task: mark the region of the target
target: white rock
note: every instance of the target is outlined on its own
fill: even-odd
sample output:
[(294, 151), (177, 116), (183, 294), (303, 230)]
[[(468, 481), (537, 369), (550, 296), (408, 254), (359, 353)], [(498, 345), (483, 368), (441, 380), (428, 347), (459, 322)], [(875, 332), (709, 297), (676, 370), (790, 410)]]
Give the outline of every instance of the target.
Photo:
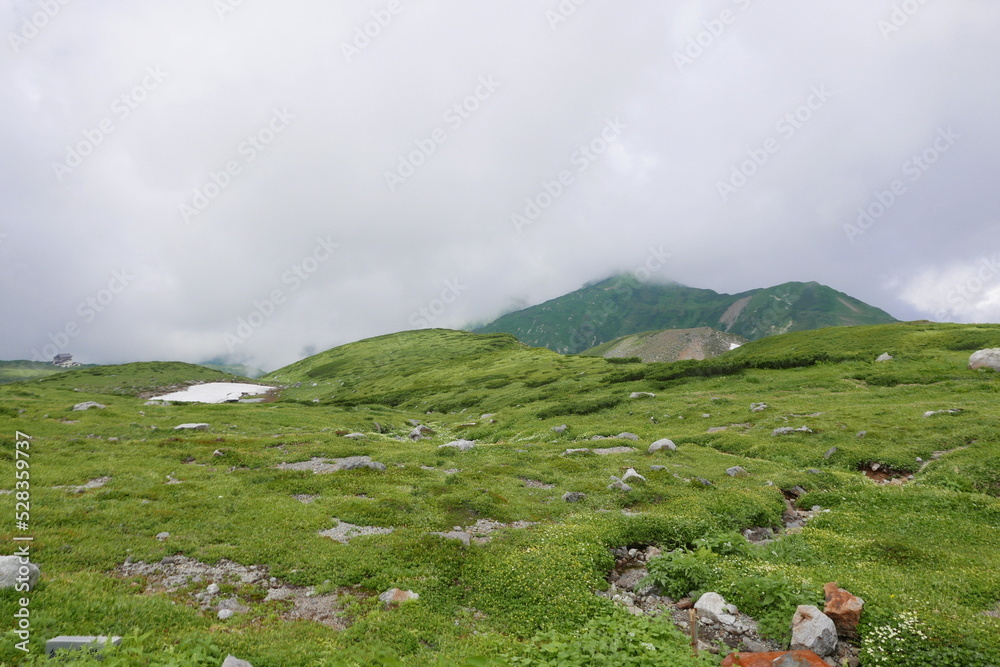
[(646, 481), (646, 478), (640, 474), (633, 468), (629, 468), (622, 477), (622, 482), (628, 482), (629, 480)]
[(186, 424), (182, 424), (175, 427), (174, 430), (185, 430), (202, 431), (206, 431), (210, 428), (210, 424), (204, 423), (190, 423)]
[(222, 663), (221, 667), (253, 667), (253, 665), (247, 661), (239, 659), (231, 655), (227, 655), (226, 660)]
[(677, 451), (677, 447), (672, 440), (664, 438), (656, 441), (649, 446), (648, 453), (651, 454), (661, 451)]
[(974, 353), (970, 356), (969, 365), (970, 369), (986, 368), (996, 371), (1000, 371), (1000, 348), (993, 348), (980, 350)]
[(439, 448), (456, 448), (463, 452), (473, 449), (477, 444), (473, 441), (466, 440), (458, 440), (439, 446)]
[(797, 609), (792, 621), (792, 635), (791, 650), (810, 650), (822, 657), (832, 656), (836, 653), (837, 645), (837, 632), (834, 622), (816, 607), (809, 605), (801, 605)]
[(29, 591), (33, 588), (40, 576), (40, 569), (35, 564), (30, 562), (22, 565), (20, 557), (16, 556), (2, 556), (0, 559), (0, 589), (15, 589), (18, 584), (23, 582), (19, 582), (20, 570), (22, 566), (26, 567), (28, 571), (28, 578), (27, 583)]
[(235, 612), (230, 609), (223, 609), (218, 612), (217, 616), (219, 620), (226, 620), (234, 616)]
[(708, 619), (723, 625), (733, 625), (737, 621), (736, 617), (729, 613), (728, 604), (722, 596), (714, 592), (710, 592), (702, 595), (694, 606), (698, 614), (699, 618)]

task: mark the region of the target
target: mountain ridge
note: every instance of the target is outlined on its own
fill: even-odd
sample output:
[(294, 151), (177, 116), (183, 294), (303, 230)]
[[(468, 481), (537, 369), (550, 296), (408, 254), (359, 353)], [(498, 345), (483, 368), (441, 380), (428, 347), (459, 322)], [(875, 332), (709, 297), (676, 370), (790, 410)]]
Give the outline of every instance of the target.
[(730, 294), (673, 283), (663, 284), (644, 282), (629, 273), (587, 285), (573, 292), (521, 310), (508, 313), (485, 325), (472, 329), (477, 333), (510, 333), (526, 344), (548, 348), (558, 352), (576, 354), (624, 336), (651, 331), (708, 327), (753, 340), (781, 333), (827, 327), (893, 323), (898, 320), (886, 312), (818, 282), (792, 282)]

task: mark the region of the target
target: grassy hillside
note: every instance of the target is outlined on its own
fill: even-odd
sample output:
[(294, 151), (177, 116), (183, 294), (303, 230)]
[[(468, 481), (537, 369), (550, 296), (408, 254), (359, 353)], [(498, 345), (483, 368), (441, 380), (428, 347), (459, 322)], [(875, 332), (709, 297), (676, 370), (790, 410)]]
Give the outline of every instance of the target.
[(849, 326), (888, 323), (896, 321), (888, 313), (818, 283), (792, 283), (731, 295), (676, 284), (662, 285), (641, 282), (630, 276), (618, 276), (584, 288), (545, 303), (506, 315), (475, 331), (479, 333), (509, 332), (528, 345), (547, 347), (561, 353), (577, 353), (626, 335), (656, 330), (710, 327), (754, 340), (775, 334), (834, 326)]
[[(429, 330), (385, 336), (324, 352), (267, 376), (286, 388), (277, 403), (149, 406), (138, 395), (151, 385), (209, 380), (207, 369), (175, 364), (117, 367), (0, 387), (0, 489), (15, 489), (14, 431), (31, 435), (31, 520), (29, 533), (15, 532), (12, 519), (0, 525), (0, 541), (27, 533), (44, 577), (31, 595), (32, 656), (16, 651), (10, 631), (0, 646), (0, 664), (37, 664), (44, 639), (60, 634), (129, 634), (137, 652), (192, 665), (218, 665), (228, 652), (261, 667), (296, 665), (598, 664), (629, 665), (718, 665), (719, 656), (690, 657), (685, 638), (662, 616), (633, 616), (603, 596), (616, 547), (691, 549), (669, 583), (683, 591), (716, 591), (752, 615), (774, 641), (786, 641), (795, 604), (822, 602), (822, 585), (833, 580), (867, 601), (858, 639), (863, 665), (1000, 665), (1000, 620), (984, 612), (1000, 611), (1000, 375), (966, 368), (971, 349), (1000, 346), (1000, 327), (908, 323), (800, 332), (759, 340), (710, 361), (646, 364), (567, 356), (520, 344), (510, 336)], [(765, 547), (752, 546), (735, 532), (757, 526), (781, 526), (786, 497), (799, 485), (796, 508), (822, 507), (800, 532), (790, 531)], [(151, 570), (178, 555), (187, 568), (265, 567), (241, 580), (210, 573), (199, 581), (163, 582)], [(386, 466), (318, 474), (278, 465), (366, 455)], [(488, 519), (508, 526), (469, 544), (435, 534)], [(371, 529), (344, 544), (320, 535), (340, 522)], [(388, 608), (376, 596), (391, 587), (417, 592), (419, 600)], [(630, 466), (647, 478), (627, 492), (606, 488)], [(219, 621), (217, 603), (235, 596), (247, 610)], [(637, 451), (605, 456), (565, 450), (628, 445)], [(0, 615), (12, 619), (20, 594), (0, 591)], [(678, 451), (647, 454), (650, 442), (672, 438)], [(412, 441), (412, 419), (433, 429), (427, 440)], [(211, 424), (207, 432), (179, 432), (172, 427), (191, 421)], [(108, 408), (72, 413), (75, 402), (97, 400)], [(439, 448), (459, 437), (477, 441), (474, 449)], [(0, 494), (0, 508), (13, 518), (16, 496)], [(775, 437), (774, 428), (804, 426), (812, 430)], [(562, 501), (566, 491), (587, 494), (579, 504)], [(628, 431), (639, 438), (591, 442)], [(222, 587), (217, 597), (205, 597), (210, 581)], [(725, 474), (734, 465), (748, 471), (742, 478)], [(893, 361), (874, 362), (885, 351)]]
[(37, 362), (22, 360), (15, 361), (0, 361), (0, 384), (23, 381), (45, 377), (59, 373), (67, 372), (67, 368), (55, 366), (47, 362)]

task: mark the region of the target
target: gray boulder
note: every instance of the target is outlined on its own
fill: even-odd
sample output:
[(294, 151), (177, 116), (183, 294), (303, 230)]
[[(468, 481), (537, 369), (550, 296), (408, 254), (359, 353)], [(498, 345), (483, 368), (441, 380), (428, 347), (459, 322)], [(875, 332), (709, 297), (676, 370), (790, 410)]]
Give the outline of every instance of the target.
[(553, 427), (552, 429), (555, 433), (560, 434), (564, 433), (569, 427), (566, 425), (559, 425), (561, 426)]
[(651, 454), (661, 451), (677, 451), (677, 447), (672, 440), (664, 438), (656, 441), (649, 446), (648, 453)]
[(731, 477), (739, 477), (746, 476), (749, 474), (743, 467), (739, 466), (735, 466), (727, 469), (725, 473)]
[(636, 450), (630, 447), (612, 447), (614, 448), (592, 449), (593, 453), (599, 456), (604, 456), (621, 454), (634, 453)]
[(419, 599), (419, 594), (412, 591), (404, 591), (398, 588), (392, 588), (379, 595), (379, 600), (383, 602), (386, 606), (390, 606), (394, 604), (400, 604)]
[(428, 438), (435, 434), (433, 430), (424, 425), (418, 425), (410, 432), (409, 437), (411, 440), (416, 441)]
[(189, 423), (187, 424), (182, 424), (175, 427), (174, 430), (189, 431), (206, 431), (210, 429), (210, 424), (204, 423)]
[(887, 353), (883, 353), (883, 354), (879, 356), (876, 360), (876, 362), (884, 362), (889, 361), (893, 359), (893, 357)]
[(80, 403), (73, 407), (73, 411), (84, 411), (88, 410), (92, 408), (99, 409), (104, 409), (108, 406), (91, 401)]
[(455, 448), (463, 452), (473, 449), (476, 442), (462, 439), (445, 444), (439, 446), (439, 449), (444, 448)]
[(792, 621), (792, 633), (791, 650), (810, 650), (822, 657), (832, 656), (836, 653), (838, 640), (836, 627), (833, 621), (816, 607), (809, 605), (801, 605), (797, 609)]
[(768, 404), (762, 402), (760, 403), (752, 403), (750, 407), (751, 412), (762, 412), (768, 408)]
[(232, 655), (227, 655), (227, 656), (221, 667), (254, 667), (251, 663), (247, 661), (239, 659)]
[(612, 490), (618, 490), (626, 492), (630, 492), (632, 489), (629, 485), (616, 476), (611, 476), (612, 483), (608, 485), (607, 489)]
[(622, 481), (625, 482), (632, 480), (645, 482), (647, 479), (640, 474), (633, 468), (629, 468), (622, 477)]
[(970, 356), (969, 365), (970, 369), (986, 368), (996, 371), (1000, 371), (1000, 348), (993, 348), (980, 350), (974, 353)]
[(710, 619), (714, 622), (724, 625), (731, 625), (735, 623), (737, 619), (730, 611), (730, 607), (722, 596), (713, 592), (709, 592), (702, 595), (694, 606), (699, 618), (706, 618)]
[(805, 426), (803, 426), (798, 428), (784, 427), (777, 428), (772, 431), (772, 436), (777, 436), (786, 435), (799, 432), (804, 433), (814, 433), (811, 429)]
[(630, 399), (656, 398), (656, 394), (648, 392), (634, 392), (630, 394)]
[[(27, 583), (29, 590), (33, 589), (40, 576), (40, 569), (32, 562), (22, 563), (20, 557), (16, 556), (2, 556), (0, 559), (0, 589), (15, 589), (19, 583)], [(18, 580), (20, 576), (21, 581)]]
[(357, 456), (337, 460), (336, 464), (337, 470), (344, 471), (366, 468), (378, 471), (385, 471), (388, 467), (383, 463), (371, 460), (369, 456)]
[(639, 441), (639, 436), (635, 434), (628, 432), (624, 432), (617, 435), (616, 437), (620, 439), (626, 439), (634, 441)]
[(586, 494), (579, 492), (567, 492), (561, 497), (565, 502), (572, 503), (581, 502), (586, 498)]

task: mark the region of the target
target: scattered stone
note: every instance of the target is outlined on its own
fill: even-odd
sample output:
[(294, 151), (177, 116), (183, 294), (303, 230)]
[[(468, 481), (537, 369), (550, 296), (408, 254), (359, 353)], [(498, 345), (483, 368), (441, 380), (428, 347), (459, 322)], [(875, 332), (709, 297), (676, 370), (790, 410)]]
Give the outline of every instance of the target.
[(796, 650), (810, 650), (822, 657), (832, 656), (836, 653), (837, 645), (837, 630), (833, 621), (817, 608), (810, 605), (799, 605), (792, 621), (792, 634), (791, 649)]
[(824, 453), (824, 459), (828, 460), (834, 456), (838, 451), (838, 447), (833, 447)]
[(394, 604), (400, 604), (419, 599), (419, 594), (409, 591), (404, 591), (398, 588), (392, 588), (379, 595), (379, 600), (383, 602), (388, 607)]
[(789, 490), (788, 493), (793, 496), (797, 498), (802, 496), (806, 494), (808, 491), (799, 485), (796, 485)]
[(762, 403), (752, 403), (750, 407), (750, 412), (762, 412), (768, 409), (769, 406), (765, 403), (761, 402)]
[(625, 570), (614, 584), (620, 589), (630, 591), (634, 591), (639, 581), (648, 575), (647, 568), (637, 567)]
[(853, 595), (846, 590), (838, 587), (837, 582), (830, 582), (824, 585), (825, 601), (824, 613), (834, 622), (838, 636), (854, 640), (857, 636), (857, 628), (864, 605), (864, 600)]
[(220, 588), (217, 583), (212, 583), (206, 588), (206, 592), (210, 595), (216, 595), (220, 592)]
[(86, 491), (101, 488), (111, 481), (112, 477), (103, 477), (99, 478), (93, 479), (80, 486), (57, 486), (52, 488), (59, 489), (67, 489), (75, 493), (83, 493)]
[(626, 439), (634, 441), (639, 441), (639, 436), (635, 434), (628, 432), (624, 432), (617, 435), (616, 437), (620, 439)]
[(725, 473), (731, 477), (739, 477), (748, 476), (749, 474), (743, 467), (739, 466), (735, 466), (727, 469)]
[(704, 486), (709, 487), (714, 485), (711, 481), (700, 477), (696, 480)]
[(339, 522), (332, 528), (318, 533), (320, 536), (327, 537), (343, 544), (347, 544), (353, 538), (370, 535), (388, 534), (393, 532), (394, 528), (390, 527), (359, 526), (337, 520)]
[(856, 435), (857, 439), (862, 439), (867, 436), (868, 431), (859, 431)]
[(463, 440), (458, 440), (439, 446), (439, 449), (446, 448), (456, 448), (463, 452), (469, 451), (475, 447), (476, 443), (472, 441), (461, 439)]
[(702, 418), (711, 418), (711, 414), (705, 413), (701, 414)]
[(963, 411), (960, 409), (945, 409), (947, 410), (928, 411), (923, 414), (923, 418), (927, 418), (942, 414), (958, 414)]
[(888, 361), (893, 360), (893, 358), (890, 354), (886, 353), (884, 353), (877, 357), (876, 362), (884, 362)]
[(566, 425), (562, 425), (554, 427), (551, 429), (558, 434), (561, 434), (568, 430), (569, 427)]
[(170, 533), (165, 531), (159, 533), (155, 536), (157, 540), (161, 541), (165, 541), (166, 540), (170, 537)]
[(526, 478), (522, 477), (519, 477), (524, 483), (526, 487), (530, 488), (547, 489), (551, 489), (555, 488), (555, 484), (549, 484), (536, 480)]
[(563, 455), (569, 455), (581, 453), (589, 453), (593, 450), (586, 448), (574, 448), (570, 449), (566, 449)]
[(239, 659), (230, 654), (226, 658), (220, 667), (253, 667), (253, 665), (247, 661)]
[(812, 474), (822, 474), (822, 471), (818, 469), (812, 468), (811, 468), (807, 470), (807, 473)]
[(602, 435), (594, 435), (589, 439), (593, 441), (602, 440), (606, 439), (606, 437)]
[(174, 430), (178, 430), (185, 431), (183, 430), (194, 431), (206, 431), (210, 429), (210, 424), (204, 423), (191, 423), (187, 424), (182, 424), (175, 427)]
[(361, 440), (368, 439), (366, 435), (362, 433), (350, 433), (342, 437), (349, 439), (356, 440)]
[(798, 428), (784, 427), (777, 428), (772, 431), (772, 436), (777, 436), (786, 435), (798, 432), (807, 433), (814, 433), (811, 429), (805, 426), (803, 426)]
[(653, 454), (660, 451), (677, 451), (677, 446), (672, 440), (664, 438), (656, 441), (649, 446), (648, 451), (649, 454)]
[(634, 392), (630, 394), (630, 399), (656, 398), (656, 394), (648, 392)]
[(627, 447), (615, 447), (613, 448), (597, 449), (591, 450), (595, 454), (601, 456), (623, 454), (636, 452), (635, 448)]
[(292, 498), (304, 504), (309, 504), (321, 497), (318, 495), (301, 494), (297, 494), (292, 496)]
[(680, 610), (689, 610), (694, 607), (694, 603), (691, 598), (685, 597), (678, 600), (676, 604), (676, 608)]
[(729, 427), (725, 426), (719, 427), (711, 427), (707, 429), (706, 433), (711, 434), (727, 431)]
[(227, 620), (236, 614), (232, 609), (223, 609), (218, 611), (217, 616), (219, 620)]
[(969, 361), (969, 369), (974, 370), (980, 368), (990, 369), (996, 371), (1000, 371), (1000, 348), (993, 348), (980, 350), (972, 354)]
[(410, 432), (409, 437), (412, 441), (417, 441), (428, 438), (436, 434), (434, 431), (425, 425), (418, 425)]
[(568, 503), (573, 503), (580, 502), (586, 499), (586, 494), (579, 492), (567, 492), (562, 496), (562, 500)]
[(709, 619), (714, 622), (724, 625), (733, 625), (737, 619), (728, 609), (728, 604), (722, 596), (713, 592), (709, 592), (702, 595), (694, 606), (700, 619)]
[(661, 471), (667, 469), (667, 467), (662, 465), (654, 465), (650, 466), (650, 471)]
[[(20, 557), (11, 555), (13, 556), (0, 556), (0, 589), (16, 589), (19, 584), (22, 585), (26, 583), (29, 591), (33, 589), (40, 576), (41, 572), (38, 566), (31, 562), (26, 563), (22, 563)], [(23, 577), (20, 571), (22, 567), (27, 568), (28, 572), (27, 582), (23, 581)]]
[(751, 543), (760, 545), (768, 543), (774, 540), (775, 538), (774, 530), (769, 527), (757, 527), (745, 529), (742, 534)]
[(91, 409), (106, 409), (107, 406), (93, 401), (90, 401), (77, 404), (71, 409), (74, 411), (85, 411)]
[(316, 457), (309, 460), (291, 464), (285, 463), (278, 464), (275, 468), (285, 470), (310, 470), (315, 474), (327, 474), (335, 472), (367, 468), (379, 471), (384, 471), (388, 468), (382, 463), (373, 460), (368, 456), (358, 456), (339, 459), (327, 459)]
[(633, 491), (631, 487), (619, 478), (616, 476), (611, 476), (612, 483), (607, 486), (607, 489), (612, 490), (618, 490), (627, 492)]
[(640, 474), (633, 468), (629, 468), (622, 477), (622, 482), (628, 482), (629, 480), (646, 481), (646, 478)]
[(235, 614), (244, 613), (248, 612), (251, 609), (236, 598), (229, 598), (218, 603), (216, 607), (219, 611), (229, 610)]

